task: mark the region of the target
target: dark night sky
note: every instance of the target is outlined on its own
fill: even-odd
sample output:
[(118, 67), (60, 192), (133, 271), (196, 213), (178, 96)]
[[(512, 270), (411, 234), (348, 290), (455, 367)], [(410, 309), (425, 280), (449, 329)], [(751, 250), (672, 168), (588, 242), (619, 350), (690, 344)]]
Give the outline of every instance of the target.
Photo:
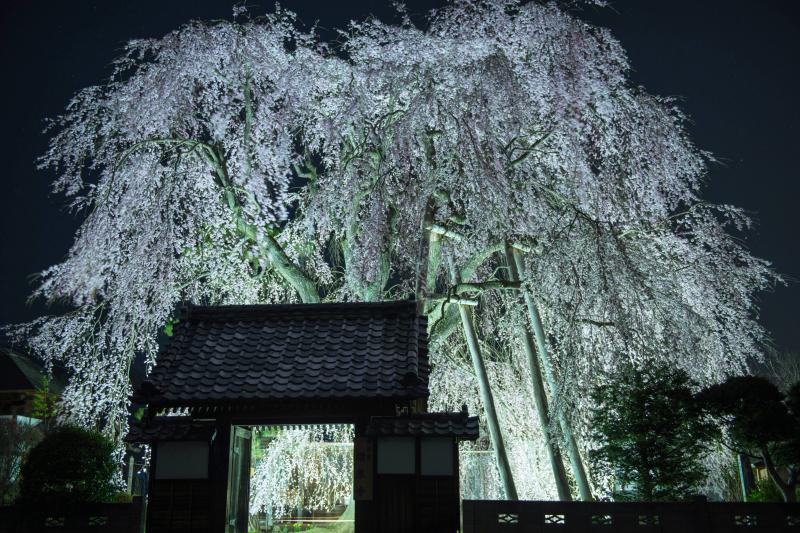
[[(634, 70), (632, 79), (653, 93), (681, 97), (683, 109), (692, 117), (691, 134), (698, 145), (713, 152), (724, 164), (712, 168), (705, 196), (711, 201), (738, 205), (752, 212), (759, 223), (748, 235), (747, 244), (755, 254), (773, 262), (776, 269), (787, 277), (800, 278), (800, 249), (797, 237), (797, 200), (800, 190), (795, 162), (800, 151), (798, 65), (800, 54), (800, 2), (772, 0), (672, 0), (666, 1), (616, 0), (610, 9), (585, 9), (580, 16), (610, 28), (628, 52)], [(85, 86), (97, 83), (110, 73), (107, 66), (127, 39), (160, 36), (193, 18), (229, 18), (232, 2), (201, 0), (73, 1), (3, 0), (0, 4), (0, 32), (3, 80), (0, 86), (2, 157), (0, 305), (0, 323), (25, 321), (41, 312), (40, 306), (27, 307), (25, 301), (32, 287), (30, 275), (64, 258), (80, 219), (64, 211), (62, 199), (49, 194), (49, 175), (35, 170), (34, 158), (43, 152), (47, 140), (41, 133), (44, 118), (58, 114), (73, 93)], [(773, 333), (777, 347), (788, 350), (800, 351), (800, 323), (796, 306), (800, 297), (800, 285), (793, 283), (761, 296), (763, 322)], [(308, 0), (283, 3), (309, 25), (318, 19), (325, 28), (339, 27), (372, 13), (382, 18), (391, 16), (390, 1), (334, 2)], [(436, 4), (432, 0), (407, 2), (411, 11), (421, 13)], [(259, 3), (270, 8), (272, 1)]]

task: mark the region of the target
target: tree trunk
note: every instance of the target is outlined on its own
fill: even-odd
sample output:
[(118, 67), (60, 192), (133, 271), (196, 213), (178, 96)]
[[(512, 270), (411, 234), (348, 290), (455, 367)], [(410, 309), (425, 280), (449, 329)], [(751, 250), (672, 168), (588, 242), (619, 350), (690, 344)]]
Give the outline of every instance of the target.
[[(579, 452), (570, 423), (562, 409), (559, 408), (558, 385), (547, 348), (546, 339), (538, 310), (531, 294), (523, 289), (523, 294), (530, 318), (538, 353), (544, 372), (544, 376), (549, 386), (553, 403), (556, 407), (557, 416), (564, 438), (572, 472), (577, 484), (580, 497), (584, 502), (593, 500), (586, 470)], [(525, 272), (524, 262), (518, 249), (513, 249), (512, 254), (517, 272), (521, 275)]]
[[(479, 386), (482, 401), (486, 415), (488, 429), (496, 457), (498, 469), (506, 499), (517, 501), (518, 497), (499, 424), (487, 373), (480, 349), (477, 335), (474, 328), (472, 313), (469, 306), (458, 304), (463, 330), (471, 357), (473, 366)], [(450, 268), (453, 284), (460, 282), (459, 275), (451, 261)]]
[(789, 484), (782, 479), (773, 462), (770, 454), (766, 446), (762, 446), (760, 450), (768, 473), (770, 478), (781, 493), (785, 502), (796, 502), (796, 489), (795, 484)]
[(420, 309), (428, 313), (426, 297), (435, 292), (435, 284), (439, 261), (440, 251), (440, 241), (439, 236), (432, 233), (427, 229), (433, 220), (435, 203), (431, 197), (426, 205), (421, 224), (421, 237), (419, 246), (414, 293), (416, 298), (421, 305)]
[[(271, 235), (261, 232), (246, 220), (242, 214), (242, 208), (229, 179), (226, 161), (222, 151), (209, 145), (204, 145), (206, 155), (205, 159), (212, 166), (216, 183), (221, 189), (226, 202), (236, 220), (236, 228), (243, 237), (256, 245), (261, 253), (284, 279), (297, 291), (303, 303), (318, 303), (320, 298), (318, 289), (316, 285), (288, 256), (280, 245)], [(260, 239), (258, 233), (263, 233)]]
[(298, 293), (303, 303), (318, 303), (320, 300), (319, 293), (316, 284), (303, 273), (291, 260), (286, 254), (278, 242), (271, 236), (265, 234), (263, 242), (259, 243), (263, 251), (271, 264), (276, 270)]
[[(532, 337), (527, 327), (522, 323), (519, 328), (519, 334), (523, 342), (531, 374), (533, 396), (536, 410), (549, 461), (552, 469), (559, 499), (563, 501), (573, 501), (570, 491), (561, 454), (550, 432), (550, 418), (547, 400), (541, 373), (537, 359)], [(510, 281), (519, 283), (519, 276), (514, 259), (512, 248), (507, 245), (505, 251)]]

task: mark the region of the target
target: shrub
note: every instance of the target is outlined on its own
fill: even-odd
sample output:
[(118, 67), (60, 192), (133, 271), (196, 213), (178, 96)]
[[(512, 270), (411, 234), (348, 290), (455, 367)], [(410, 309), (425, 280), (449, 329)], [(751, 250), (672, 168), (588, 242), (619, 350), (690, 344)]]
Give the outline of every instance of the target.
[(24, 504), (64, 505), (74, 503), (112, 501), (115, 493), (112, 479), (116, 466), (113, 458), (114, 444), (98, 432), (70, 426), (63, 426), (51, 432), (29, 453), (21, 472), (20, 497)]
[(756, 482), (756, 487), (751, 492), (748, 501), (753, 502), (782, 502), (783, 500), (782, 493), (770, 479), (762, 479), (757, 481)]
[(111, 501), (115, 503), (131, 503), (133, 498), (131, 494), (125, 491), (116, 491), (113, 496)]

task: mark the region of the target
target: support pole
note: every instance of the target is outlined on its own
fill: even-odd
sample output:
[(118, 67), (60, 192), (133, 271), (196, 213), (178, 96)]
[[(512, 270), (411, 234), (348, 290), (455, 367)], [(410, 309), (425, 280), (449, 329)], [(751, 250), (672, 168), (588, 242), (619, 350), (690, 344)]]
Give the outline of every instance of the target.
[(742, 500), (747, 503), (750, 499), (750, 497), (752, 482), (752, 470), (750, 466), (749, 458), (744, 453), (738, 453), (738, 465), (742, 494)]
[(426, 205), (421, 224), (421, 235), (419, 246), (419, 254), (417, 260), (416, 276), (414, 293), (417, 300), (425, 306), (427, 295), (435, 292), (435, 283), (440, 251), (440, 240), (439, 235), (431, 232), (428, 228), (432, 223), (435, 205), (433, 198), (430, 198)]
[(134, 459), (133, 454), (129, 458), (128, 465), (127, 488), (127, 493), (132, 495), (133, 485)]
[[(536, 343), (537, 351), (541, 362), (544, 375), (550, 389), (553, 404), (556, 405), (556, 412), (560, 427), (563, 434), (572, 472), (577, 484), (580, 497), (583, 501), (593, 501), (587, 474), (569, 421), (560, 407), (558, 385), (550, 358), (539, 312), (531, 294), (523, 289), (523, 295), (528, 311)], [(512, 254), (517, 272), (521, 274), (525, 272), (524, 263), (520, 252), (512, 248)]]
[[(519, 328), (519, 334), (522, 338), (531, 374), (532, 386), (535, 408), (544, 440), (548, 458), (550, 463), (560, 501), (573, 501), (570, 491), (561, 454), (550, 432), (550, 416), (548, 410), (548, 405), (540, 368), (530, 330), (522, 323)], [(507, 245), (505, 250), (510, 280), (514, 282), (519, 282), (519, 274), (514, 260), (512, 247)]]
[[(507, 500), (517, 500), (518, 497), (499, 424), (487, 373), (480, 349), (478, 339), (474, 326), (471, 308), (465, 305), (457, 304), (465, 337), (471, 357), (473, 366), (478, 382), (482, 401), (486, 415), (489, 432), (494, 450), (501, 482)], [(460, 277), (451, 259), (450, 264), (451, 279), (454, 285), (460, 282)]]

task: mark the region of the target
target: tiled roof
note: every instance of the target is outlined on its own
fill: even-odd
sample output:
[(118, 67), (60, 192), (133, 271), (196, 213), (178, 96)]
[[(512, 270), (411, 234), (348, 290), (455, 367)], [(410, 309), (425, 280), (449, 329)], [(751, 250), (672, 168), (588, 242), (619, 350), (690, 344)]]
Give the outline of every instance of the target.
[(11, 355), (4, 352), (0, 352), (0, 390), (31, 390), (35, 389), (40, 385), (31, 379), (20, 369)]
[(59, 394), (64, 390), (62, 374), (59, 368), (54, 368), (52, 373), (48, 376), (47, 372), (41, 364), (31, 356), (25, 355), (9, 347), (0, 347), (0, 390), (26, 390), (41, 389), (45, 384), (45, 378), (47, 378), (48, 391)]
[(158, 404), (202, 403), (271, 400), (325, 399), (414, 398), (427, 397), (428, 367), (426, 321), (417, 313), (414, 301), (403, 302), (191, 307), (175, 327), (173, 335), (141, 392), (142, 399)]
[(131, 443), (149, 443), (157, 441), (209, 440), (215, 428), (213, 424), (192, 421), (191, 417), (158, 417), (151, 421), (132, 424), (125, 440)]
[(479, 438), (479, 431), (478, 418), (469, 416), (463, 413), (433, 413), (392, 417), (373, 417), (367, 429), (367, 435), (372, 437), (391, 436), (425, 436), (429, 437), (448, 436), (473, 440)]

